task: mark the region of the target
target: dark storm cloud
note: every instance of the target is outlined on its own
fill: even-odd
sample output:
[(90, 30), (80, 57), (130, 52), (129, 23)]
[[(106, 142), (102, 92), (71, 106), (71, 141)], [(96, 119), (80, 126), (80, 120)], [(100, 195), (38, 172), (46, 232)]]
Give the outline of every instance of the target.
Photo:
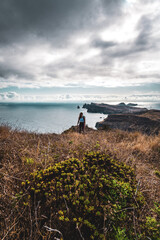
[[(0, 3), (0, 17), (1, 15), (0, 21), (1, 23), (0, 28), (1, 42), (11, 42), (15, 40), (20, 37), (23, 38), (23, 36), (28, 34), (33, 36), (36, 35), (47, 38), (48, 36), (53, 34), (53, 32), (56, 33), (56, 30), (63, 29), (69, 25), (71, 25), (70, 19), (70, 15), (75, 14), (79, 7), (83, 11), (84, 1), (73, 1), (74, 0), (66, 1), (53, 1), (49, 0), (47, 1), (41, 0), (37, 1), (25, 0), (2, 0)], [(78, 2), (75, 5), (74, 2)], [(85, 8), (87, 5), (85, 3)], [(74, 21), (73, 24), (74, 26)]]
[(114, 14), (118, 14), (119, 16), (120, 10), (125, 1), (123, 0), (113, 0), (115, 1), (111, 0), (100, 0), (102, 1), (98, 1), (101, 2), (102, 6), (103, 6), (102, 10), (104, 13), (108, 12), (106, 13), (110, 15)]
[(36, 35), (47, 38), (48, 36), (56, 33), (56, 30), (60, 31), (66, 29), (69, 27), (75, 28), (75, 21), (71, 22), (71, 15), (76, 19), (76, 14), (78, 18), (82, 17), (82, 13), (89, 7), (88, 1), (83, 0), (79, 1), (73, 0), (65, 1), (53, 0), (55, 1), (47, 0), (48, 1), (42, 0), (35, 1), (29, 0), (2, 0), (0, 3), (0, 23), (1, 21), (0, 28), (1, 42), (11, 42), (16, 39), (17, 41), (18, 38), (28, 34), (32, 35)]
[(113, 1), (109, 0), (98, 0), (100, 1), (92, 0), (33, 0), (0, 0), (0, 42), (4, 44), (14, 42), (21, 40), (26, 41), (26, 37), (31, 40), (35, 40), (36, 42), (36, 37), (40, 37), (46, 39), (53, 40), (53, 39), (57, 42), (66, 42), (68, 35), (73, 34), (73, 31), (79, 31), (87, 29), (97, 25), (95, 20), (102, 11), (106, 15), (112, 14), (112, 18), (117, 15), (120, 10), (120, 4), (123, 0), (117, 0)]
[(25, 71), (25, 70), (10, 68), (12, 67), (8, 68), (1, 68), (1, 65), (0, 68), (0, 77), (5, 79), (9, 79), (11, 77), (16, 77), (18, 79), (33, 79), (34, 81), (34, 75), (30, 73), (26, 72)]
[[(133, 78), (138, 76), (144, 82), (143, 77), (149, 74), (139, 70), (138, 62), (145, 57), (146, 51), (149, 55), (148, 59), (151, 58), (158, 48), (158, 42), (156, 37), (154, 37), (154, 29), (157, 24), (156, 14), (152, 15), (146, 6), (149, 2), (152, 5), (151, 1), (146, 0), (146, 5), (144, 0), (137, 1), (133, 5), (133, 1), (125, 0), (0, 0), (0, 78), (2, 78), (3, 86), (6, 87), (9, 85), (3, 83), (11, 81), (14, 86), (22, 87), (28, 84), (39, 87), (46, 86), (81, 86), (89, 84), (97, 84), (106, 85), (109, 80), (109, 86), (113, 84), (120, 86), (126, 81), (126, 85), (134, 83)], [(156, 69), (150, 74), (150, 78), (158, 80), (155, 76), (160, 73)], [(132, 67), (132, 73), (128, 72)], [(144, 77), (148, 82), (149, 78)], [(128, 68), (127, 64), (132, 66)], [(127, 30), (131, 27), (131, 31)]]
[(146, 51), (144, 50), (154, 49), (156, 47), (157, 43), (153, 38), (154, 33), (153, 26), (154, 28), (154, 23), (156, 19), (155, 20), (152, 16), (148, 16), (144, 15), (146, 16), (142, 16), (140, 20), (137, 25), (137, 29), (139, 30), (139, 34), (134, 44), (135, 44), (135, 48), (140, 51)]

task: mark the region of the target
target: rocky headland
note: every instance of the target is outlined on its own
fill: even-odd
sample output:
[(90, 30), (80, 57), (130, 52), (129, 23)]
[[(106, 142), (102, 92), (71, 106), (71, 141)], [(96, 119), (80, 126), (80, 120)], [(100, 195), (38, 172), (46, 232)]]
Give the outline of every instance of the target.
[(87, 109), (87, 112), (91, 113), (95, 113), (112, 114), (116, 114), (121, 113), (119, 114), (128, 113), (142, 113), (149, 111), (147, 110), (149, 109), (145, 108), (134, 107), (138, 105), (136, 104), (130, 103), (128, 104), (122, 103), (115, 105), (106, 104), (102, 103), (93, 103), (89, 104), (84, 104), (83, 107)]
[(87, 109), (87, 112), (92, 113), (99, 113), (108, 114), (108, 117), (106, 118), (102, 121), (96, 123), (96, 127), (98, 130), (101, 129), (105, 130), (112, 129), (118, 129), (131, 132), (134, 131), (139, 131), (146, 134), (150, 135), (151, 134), (158, 134), (160, 131), (160, 110), (148, 110), (147, 108), (143, 108), (137, 107), (137, 104), (133, 103), (126, 104), (122, 102), (116, 105), (105, 104), (103, 103), (98, 103), (84, 104), (83, 107)]
[(139, 114), (114, 114), (108, 115), (108, 117), (102, 121), (96, 123), (96, 128), (99, 129), (118, 129), (128, 131), (139, 131), (146, 134), (150, 135), (151, 134), (158, 134), (160, 131), (160, 111), (158, 110), (149, 110), (142, 113), (142, 112)]

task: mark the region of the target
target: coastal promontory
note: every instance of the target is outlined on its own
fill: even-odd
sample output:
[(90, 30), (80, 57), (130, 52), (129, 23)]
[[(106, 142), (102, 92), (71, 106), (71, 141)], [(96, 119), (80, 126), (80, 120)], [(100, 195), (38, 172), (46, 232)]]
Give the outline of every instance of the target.
[(135, 107), (136, 104), (128, 103), (130, 104), (120, 103), (116, 105), (107, 104), (101, 103), (92, 103), (90, 104), (84, 104), (82, 107), (87, 109), (87, 112), (92, 113), (97, 113), (110, 114), (125, 113), (139, 113), (146, 112), (147, 110), (147, 108), (143, 108)]
[(137, 107), (137, 104), (133, 103), (125, 104), (124, 102), (114, 105), (106, 104), (102, 103), (98, 103), (84, 104), (83, 107), (87, 109), (87, 112), (92, 113), (100, 113), (107, 114), (107, 117), (102, 121), (97, 122), (96, 124), (96, 128), (105, 130), (112, 129), (120, 129), (120, 130), (133, 132), (134, 131), (139, 131), (146, 134), (150, 135), (151, 134), (158, 134), (160, 131), (160, 110), (149, 110), (146, 108)]
[(158, 134), (160, 131), (160, 111), (158, 110), (149, 110), (144, 113), (138, 114), (111, 114), (106, 118), (102, 121), (96, 123), (96, 128), (99, 129), (118, 129), (126, 131), (131, 131), (131, 132), (135, 131), (139, 131), (146, 134), (150, 135), (151, 134)]

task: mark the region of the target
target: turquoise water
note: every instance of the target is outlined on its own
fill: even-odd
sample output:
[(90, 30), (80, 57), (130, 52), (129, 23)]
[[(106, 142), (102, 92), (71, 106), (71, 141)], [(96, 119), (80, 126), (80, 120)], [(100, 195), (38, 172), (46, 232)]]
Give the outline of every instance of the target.
[[(86, 124), (90, 127), (95, 128), (96, 121), (102, 121), (108, 115), (91, 113), (87, 113), (87, 110), (82, 108), (84, 103), (39, 103), (41, 104), (35, 103), (0, 103), (0, 125), (5, 124), (9, 125), (14, 129), (24, 130), (41, 133), (61, 133), (72, 126), (77, 124), (77, 120), (80, 112), (82, 111), (86, 118)], [(160, 109), (160, 103), (151, 102), (142, 102), (137, 104), (140, 107), (146, 107), (149, 109)], [(80, 107), (80, 109), (77, 109), (78, 104)], [(114, 104), (110, 102), (109, 104)]]

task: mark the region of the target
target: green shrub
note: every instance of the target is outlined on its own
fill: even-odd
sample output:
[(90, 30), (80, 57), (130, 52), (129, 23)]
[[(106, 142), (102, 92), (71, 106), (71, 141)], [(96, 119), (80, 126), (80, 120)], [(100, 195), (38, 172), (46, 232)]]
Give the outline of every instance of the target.
[(79, 240), (83, 238), (86, 239), (115, 239), (134, 239), (133, 210), (137, 218), (139, 217), (139, 210), (144, 203), (142, 195), (138, 192), (135, 197), (136, 187), (136, 183), (134, 170), (124, 164), (112, 159), (108, 156), (97, 152), (88, 152), (82, 160), (73, 158), (56, 164), (44, 170), (40, 170), (31, 174), (29, 180), (22, 184), (27, 193), (23, 199), (23, 204), (29, 208), (33, 215), (34, 215), (36, 208), (36, 224), (38, 225), (39, 232), (36, 239), (41, 239), (41, 234), (46, 239), (50, 239), (45, 230), (43, 226), (45, 225), (55, 227), (63, 234), (64, 239), (75, 239)]
[(160, 178), (160, 171), (156, 170), (155, 173), (156, 176)]
[[(142, 229), (143, 235), (142, 233), (143, 238), (141, 239), (146, 239), (147, 236), (147, 239), (158, 240), (160, 240), (160, 203), (154, 203), (154, 208), (152, 210), (153, 214), (154, 212), (154, 217), (152, 216), (147, 216), (146, 219), (145, 223), (142, 227)], [(156, 218), (155, 216), (156, 214)]]

